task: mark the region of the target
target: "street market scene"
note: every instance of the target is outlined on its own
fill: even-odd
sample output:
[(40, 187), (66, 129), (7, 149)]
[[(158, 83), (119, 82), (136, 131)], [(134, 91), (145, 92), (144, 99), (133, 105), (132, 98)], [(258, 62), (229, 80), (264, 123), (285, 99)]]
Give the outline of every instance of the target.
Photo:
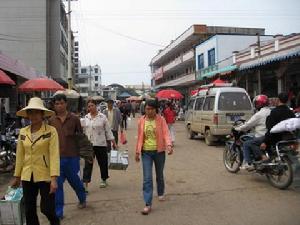
[(95, 0), (0, 0), (0, 225), (74, 225), (119, 224), (144, 225), (300, 225), (300, 26), (300, 2), (295, 0), (279, 1), (238, 0), (234, 5), (231, 1), (155, 0), (151, 1), (137, 0), (111, 1)]

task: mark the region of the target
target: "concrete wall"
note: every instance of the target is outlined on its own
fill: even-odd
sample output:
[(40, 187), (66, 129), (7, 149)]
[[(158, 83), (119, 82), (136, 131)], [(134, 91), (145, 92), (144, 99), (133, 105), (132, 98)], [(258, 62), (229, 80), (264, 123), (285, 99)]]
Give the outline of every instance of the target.
[(19, 59), (25, 63), (26, 65), (34, 67), (39, 73), (46, 74), (46, 57), (47, 59), (46, 50), (47, 52), (46, 43), (46, 0), (21, 0), (17, 1), (7, 0), (0, 0), (0, 33), (8, 36), (0, 35), (0, 39), (10, 39), (8, 40), (0, 40), (0, 51), (14, 58)]
[[(220, 62), (219, 64), (219, 68), (222, 68), (233, 64), (232, 56), (232, 52), (234, 51), (238, 51), (246, 48), (257, 41), (257, 36), (233, 35), (216, 35), (211, 38), (196, 47), (195, 53), (196, 63), (196, 70), (198, 70), (198, 55), (202, 54), (203, 52), (204, 56), (204, 68), (208, 66), (208, 51), (213, 48), (215, 48), (215, 54), (216, 60), (215, 58), (216, 63)], [(261, 36), (260, 39), (262, 41), (273, 39), (273, 37), (271, 36)], [(227, 58), (230, 58), (226, 60), (223, 60)]]

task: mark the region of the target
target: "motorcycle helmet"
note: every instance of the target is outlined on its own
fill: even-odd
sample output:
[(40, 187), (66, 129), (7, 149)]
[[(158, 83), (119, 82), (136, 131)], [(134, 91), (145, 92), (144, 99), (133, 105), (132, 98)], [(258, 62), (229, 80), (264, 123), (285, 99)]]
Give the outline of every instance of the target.
[(267, 96), (265, 95), (257, 95), (253, 100), (254, 107), (258, 110), (259, 110), (264, 107), (269, 105), (269, 100)]

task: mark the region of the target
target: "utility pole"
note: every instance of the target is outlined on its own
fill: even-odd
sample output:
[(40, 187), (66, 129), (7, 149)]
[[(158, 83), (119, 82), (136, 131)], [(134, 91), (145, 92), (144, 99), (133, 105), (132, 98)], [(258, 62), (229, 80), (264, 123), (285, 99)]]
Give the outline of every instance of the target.
[(68, 0), (68, 89), (72, 89), (73, 82), (72, 71), (72, 51), (71, 28), (71, 0)]
[(92, 89), (91, 91), (92, 88), (92, 84), (91, 86), (92, 82), (92, 77), (91, 73), (92, 67), (93, 66), (89, 65), (89, 88), (88, 95), (90, 96), (92, 92)]
[[(258, 82), (258, 94), (261, 94), (261, 71), (259, 67), (258, 68), (258, 72), (257, 76)], [(262, 57), (261, 56), (261, 51), (260, 44), (261, 46), (260, 40), (260, 36), (258, 32), (257, 34), (257, 48), (258, 48), (257, 50), (258, 54), (258, 58)]]

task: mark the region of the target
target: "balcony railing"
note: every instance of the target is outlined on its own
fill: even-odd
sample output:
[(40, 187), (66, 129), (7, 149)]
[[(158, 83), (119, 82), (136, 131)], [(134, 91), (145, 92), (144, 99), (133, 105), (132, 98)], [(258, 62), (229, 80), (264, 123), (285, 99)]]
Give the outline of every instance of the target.
[(164, 71), (167, 71), (184, 62), (194, 58), (194, 50), (191, 50), (184, 54), (181, 54), (180, 56), (176, 58), (172, 61), (164, 66)]

